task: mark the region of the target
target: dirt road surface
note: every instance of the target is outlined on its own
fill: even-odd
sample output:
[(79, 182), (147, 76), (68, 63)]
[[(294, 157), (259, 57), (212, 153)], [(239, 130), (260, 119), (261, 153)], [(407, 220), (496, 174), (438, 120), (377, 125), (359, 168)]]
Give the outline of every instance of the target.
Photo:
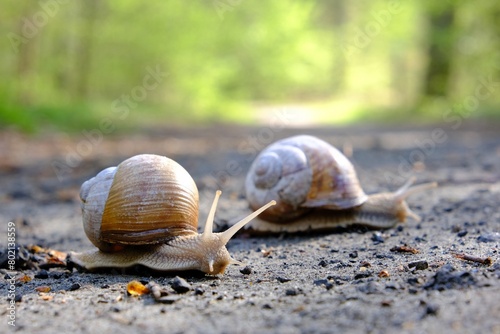
[[(225, 126), (155, 129), (132, 135), (103, 135), (95, 131), (70, 136), (59, 134), (28, 137), (9, 130), (0, 133), (0, 242), (2, 248), (0, 288), (0, 332), (39, 333), (401, 333), (500, 333), (500, 134), (498, 125), (461, 125), (457, 130), (446, 124), (416, 128), (376, 128), (363, 126), (346, 128), (284, 128), (279, 119), (260, 127)], [(256, 154), (272, 141), (299, 133), (311, 134), (326, 140), (346, 153), (354, 164), (365, 192), (371, 193), (396, 189), (413, 175), (419, 183), (437, 181), (440, 187), (409, 197), (408, 204), (422, 219), (421, 223), (412, 220), (383, 232), (357, 228), (327, 233), (287, 234), (253, 237), (241, 232), (228, 245), (229, 252), (248, 267), (230, 266), (222, 277), (210, 277), (195, 272), (159, 274), (141, 268), (87, 272), (68, 267), (63, 259), (49, 261), (48, 249), (65, 252), (93, 250), (83, 231), (78, 193), (81, 184), (101, 170), (138, 153), (155, 153), (173, 158), (190, 172), (200, 191), (200, 219), (204, 221), (216, 189), (223, 190), (215, 220), (218, 230), (249, 213), (242, 188), (245, 174)], [(125, 288), (132, 279), (148, 284), (153, 281), (170, 294), (162, 303), (149, 294), (131, 297)], [(10, 270), (8, 256), (8, 226), (15, 226), (15, 242), (18, 246), (14, 270)], [(178, 275), (187, 281), (186, 292), (174, 287)], [(456, 257), (464, 255), (479, 258), (474, 261)]]

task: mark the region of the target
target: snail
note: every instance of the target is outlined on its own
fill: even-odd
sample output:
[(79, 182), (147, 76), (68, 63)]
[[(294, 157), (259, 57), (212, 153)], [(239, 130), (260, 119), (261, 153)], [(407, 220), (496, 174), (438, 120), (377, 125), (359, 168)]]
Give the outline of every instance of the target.
[(323, 230), (360, 225), (375, 229), (385, 229), (405, 221), (408, 216), (420, 222), (420, 217), (409, 208), (405, 200), (410, 195), (436, 187), (436, 183), (428, 183), (412, 186), (415, 178), (411, 178), (403, 186), (394, 192), (367, 195), (362, 189), (354, 168), (350, 161), (338, 150), (323, 140), (309, 135), (299, 135), (277, 141), (262, 151), (253, 162), (246, 177), (245, 184), (246, 197), (251, 209), (255, 210), (263, 204), (271, 200), (276, 200), (277, 204), (265, 212), (245, 228), (255, 232), (296, 232), (310, 230)]
[(275, 202), (271, 201), (224, 232), (212, 233), (215, 211), (221, 192), (217, 191), (202, 234), (197, 233), (198, 215), (198, 191), (195, 183), (189, 174), (180, 164), (166, 157), (149, 154), (133, 156), (116, 166), (105, 169), (89, 180), (83, 183), (80, 192), (84, 230), (89, 239), (99, 250), (83, 253), (70, 253), (71, 261), (79, 266), (90, 270), (103, 267), (125, 268), (135, 265), (141, 265), (160, 271), (199, 270), (211, 275), (223, 274), (229, 264), (243, 264), (231, 257), (225, 246), (234, 234), (251, 220)]

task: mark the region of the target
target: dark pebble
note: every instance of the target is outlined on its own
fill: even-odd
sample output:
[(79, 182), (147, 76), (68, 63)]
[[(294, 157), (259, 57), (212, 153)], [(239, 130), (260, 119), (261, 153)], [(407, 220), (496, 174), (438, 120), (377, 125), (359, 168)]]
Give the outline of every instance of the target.
[(322, 260), (317, 264), (322, 267), (325, 267), (329, 264), (324, 260)]
[(277, 279), (280, 283), (285, 283), (291, 281), (292, 279), (284, 277), (282, 277), (278, 276)]
[(437, 314), (439, 310), (439, 306), (431, 304), (427, 304), (425, 308), (425, 315), (437, 315)]
[(20, 302), (22, 301), (22, 297), (24, 297), (20, 294), (16, 294), (14, 298), (15, 303), (16, 302)]
[(418, 236), (413, 239), (418, 243), (422, 242), (426, 242), (427, 240), (426, 241), (425, 237), (418, 237)]
[(69, 291), (74, 291), (80, 289), (81, 285), (79, 283), (75, 283), (73, 284), (69, 287)]
[(194, 294), (197, 295), (202, 295), (206, 292), (205, 291), (204, 289), (200, 287), (196, 287), (194, 291)]
[(424, 270), (428, 268), (429, 266), (427, 261), (425, 260), (420, 260), (422, 261), (417, 261), (408, 263), (408, 267), (411, 268), (415, 268), (415, 270)]
[(382, 233), (377, 231), (372, 234), (371, 240), (376, 244), (384, 243), (384, 238), (382, 237)]
[(266, 303), (267, 304), (265, 304), (261, 307), (264, 309), (272, 309), (272, 306), (271, 305)]
[(464, 230), (465, 231), (461, 231), (457, 233), (458, 238), (459, 237), (463, 237), (468, 234), (468, 231)]
[(349, 253), (349, 257), (352, 258), (357, 258), (358, 256), (358, 252), (356, 251), (352, 251), (354, 252)]
[(47, 271), (42, 269), (43, 270), (41, 270), (33, 276), (36, 278), (41, 279), (48, 279), (49, 277), (49, 275)]
[(65, 277), (65, 273), (61, 272), (50, 272), (50, 275), (49, 276), (54, 279), (61, 279), (64, 275)]
[(240, 270), (240, 274), (241, 273), (245, 275), (250, 275), (252, 272), (252, 268), (248, 266), (244, 267), (244, 268)]
[(317, 286), (324, 286), (327, 290), (331, 290), (329, 289), (333, 288), (333, 284), (326, 279), (319, 279), (314, 281), (313, 280), (313, 284)]
[(287, 289), (285, 292), (286, 295), (289, 296), (295, 296), (299, 294), (298, 289), (294, 288), (290, 288), (292, 289)]
[(361, 272), (355, 275), (354, 278), (355, 280), (365, 278), (372, 276), (373, 272), (372, 272), (368, 270), (367, 271)]
[(177, 292), (178, 293), (185, 293), (191, 290), (192, 288), (190, 284), (184, 279), (178, 276), (176, 276), (171, 282), (170, 284), (173, 290)]

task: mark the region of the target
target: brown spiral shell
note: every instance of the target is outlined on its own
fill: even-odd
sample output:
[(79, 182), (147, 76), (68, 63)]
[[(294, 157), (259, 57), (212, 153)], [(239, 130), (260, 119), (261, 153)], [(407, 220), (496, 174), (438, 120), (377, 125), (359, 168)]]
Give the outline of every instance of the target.
[(119, 251), (126, 245), (139, 245), (163, 243), (177, 236), (197, 233), (198, 215), (198, 191), (195, 183), (187, 171), (180, 165), (171, 159), (161, 156), (149, 154), (142, 154), (130, 158), (124, 161), (116, 167), (107, 168), (82, 185), (80, 193), (85, 233), (94, 245), (103, 251)]
[(360, 186), (354, 167), (351, 163), (340, 151), (321, 139), (307, 135), (300, 135), (278, 141), (270, 145), (259, 154), (251, 165), (245, 181), (246, 196), (251, 208), (256, 209), (271, 200), (276, 200), (277, 204), (267, 210), (261, 215), (262, 219), (277, 222), (285, 222), (301, 216), (313, 208), (322, 208), (336, 210), (346, 209), (358, 206), (365, 202), (368, 198)]

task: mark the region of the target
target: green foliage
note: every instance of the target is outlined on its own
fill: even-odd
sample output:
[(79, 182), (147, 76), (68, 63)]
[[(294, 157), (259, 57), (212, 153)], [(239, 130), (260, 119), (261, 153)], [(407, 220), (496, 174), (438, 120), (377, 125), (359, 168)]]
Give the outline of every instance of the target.
[[(494, 0), (476, 2), (456, 1), (341, 0), (333, 1), (277, 0), (146, 1), (129, 0), (117, 2), (92, 0), (80, 1), (41, 0), (5, 3), (0, 14), (0, 47), (3, 51), (0, 55), (0, 126), (13, 126), (29, 132), (51, 128), (73, 131), (95, 126), (104, 118), (113, 119), (119, 129), (135, 126), (161, 125), (170, 122), (251, 122), (261, 118), (255, 105), (300, 105), (311, 111), (308, 117), (323, 123), (409, 119), (441, 121), (447, 109), (459, 114), (485, 77), (496, 86), (499, 68), (500, 3)], [(469, 117), (491, 116), (496, 113), (500, 99), (497, 93), (478, 100)], [(157, 67), (166, 74), (156, 81), (147, 77)], [(438, 50), (443, 66), (431, 61)], [(118, 117), (120, 107), (128, 110), (126, 117)], [(438, 92), (436, 96), (430, 96), (429, 91)]]

